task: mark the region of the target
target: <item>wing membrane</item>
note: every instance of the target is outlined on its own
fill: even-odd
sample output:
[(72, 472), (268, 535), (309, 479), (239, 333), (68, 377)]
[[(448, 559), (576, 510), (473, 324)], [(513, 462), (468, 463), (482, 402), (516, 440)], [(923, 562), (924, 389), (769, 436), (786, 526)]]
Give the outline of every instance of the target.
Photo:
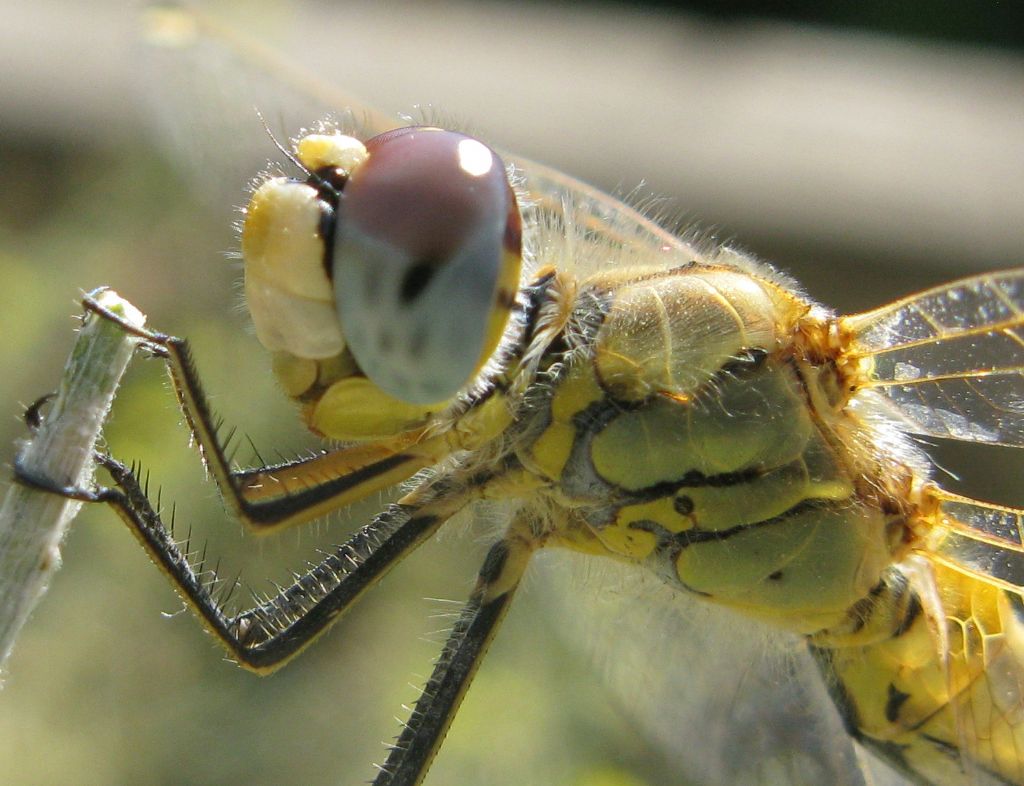
[[(827, 694), (810, 652), (796, 639), (787, 639), (750, 620), (740, 620), (722, 608), (710, 609), (693, 597), (678, 593), (637, 572), (634, 566), (555, 550), (537, 557), (531, 568), (552, 589), (543, 596), (544, 611), (556, 621), (555, 628), (576, 646), (582, 642), (621, 705), (647, 739), (655, 741), (687, 783), (731, 783), (751, 785), (832, 783), (841, 786), (896, 786), (907, 782), (878, 765), (862, 760)], [(870, 766), (873, 777), (865, 776), (864, 768)]]
[(908, 430), (932, 436), (1024, 448), (1024, 268), (968, 278), (915, 295), (876, 310), (840, 320), (843, 331), (850, 336), (849, 357), (870, 359), (869, 380), (862, 386), (882, 391), (905, 419)]
[[(636, 209), (592, 186), (545, 165), (502, 152), (504, 159), (512, 164), (516, 173), (520, 192), (525, 198), (526, 220), (530, 221), (532, 212), (536, 213), (534, 223), (555, 230), (552, 234), (559, 237), (574, 236), (579, 242), (599, 248), (602, 254), (575, 253), (576, 258), (592, 259), (596, 256), (607, 264), (652, 264), (663, 260), (668, 256), (677, 264), (688, 261), (695, 253), (688, 243)], [(676, 258), (681, 251), (683, 258)]]
[(1024, 510), (1009, 508), (980, 502), (935, 488), (931, 494), (938, 503), (938, 510), (935, 533), (929, 547), (931, 554), (942, 561), (990, 581), (1016, 593), (1021, 593), (1024, 588)]
[[(146, 39), (152, 44), (147, 63), (156, 73), (152, 83), (159, 86), (153, 108), (173, 150), (195, 166), (194, 178), (223, 205), (237, 202), (237, 195), (224, 199), (216, 190), (222, 182), (243, 183), (275, 153), (271, 142), (261, 130), (253, 107), (261, 111), (271, 128), (288, 136), (324, 117), (364, 138), (410, 123), (409, 118), (382, 111), (354, 94), (343, 91), (254, 38), (220, 21), (214, 13), (191, 8), (153, 8), (146, 18)], [(575, 253), (582, 259), (608, 259), (615, 264), (682, 264), (695, 253), (688, 243), (629, 205), (593, 187), (545, 165), (500, 151), (504, 160), (514, 168), (516, 186), (524, 200), (525, 221), (537, 234), (535, 256), (546, 259), (569, 257), (545, 246), (567, 237), (600, 250), (601, 254)], [(217, 161), (198, 160), (198, 155), (209, 148)], [(226, 178), (229, 169), (240, 174)]]

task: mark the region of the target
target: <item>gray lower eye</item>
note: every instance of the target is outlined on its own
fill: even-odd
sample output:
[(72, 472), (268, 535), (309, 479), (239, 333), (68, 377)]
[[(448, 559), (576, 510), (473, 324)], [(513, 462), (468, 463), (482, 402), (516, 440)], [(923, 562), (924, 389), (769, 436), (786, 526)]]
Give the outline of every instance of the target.
[(366, 375), (384, 391), (411, 403), (432, 403), (449, 398), (461, 388), (480, 366), (499, 278), (510, 257), (518, 266), (518, 256), (506, 253), (510, 234), (518, 246), (518, 213), (501, 159), (472, 137), (440, 129), (410, 127), (367, 141), (368, 158), (350, 177), (338, 207), (333, 276), (339, 319), (353, 355)]

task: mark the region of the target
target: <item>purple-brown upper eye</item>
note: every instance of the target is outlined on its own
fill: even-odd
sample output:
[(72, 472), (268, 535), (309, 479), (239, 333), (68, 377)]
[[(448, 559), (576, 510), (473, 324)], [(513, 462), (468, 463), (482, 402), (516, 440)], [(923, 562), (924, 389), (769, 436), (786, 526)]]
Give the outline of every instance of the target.
[(501, 159), (483, 143), (466, 135), (434, 128), (408, 127), (383, 134), (366, 142), (368, 159), (353, 172), (341, 195), (335, 239), (333, 279), (342, 331), (355, 358), (370, 379), (388, 393), (415, 403), (431, 403), (451, 397), (477, 370), (495, 344), (490, 323), (499, 281), (508, 279), (507, 265), (519, 265), (518, 211)]

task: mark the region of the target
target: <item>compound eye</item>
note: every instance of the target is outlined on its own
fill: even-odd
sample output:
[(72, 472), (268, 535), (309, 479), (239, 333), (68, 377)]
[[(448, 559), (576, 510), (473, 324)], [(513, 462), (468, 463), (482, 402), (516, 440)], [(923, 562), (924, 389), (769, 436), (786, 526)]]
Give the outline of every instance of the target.
[(385, 133), (366, 142), (367, 159), (352, 172), (339, 200), (333, 259), (335, 298), (343, 335), (359, 366), (372, 382), (389, 394), (412, 403), (431, 404), (449, 399), (478, 372), (497, 346), (516, 296), (521, 256), (520, 215), (501, 160), (489, 147), (466, 135), (435, 128), (411, 127)]

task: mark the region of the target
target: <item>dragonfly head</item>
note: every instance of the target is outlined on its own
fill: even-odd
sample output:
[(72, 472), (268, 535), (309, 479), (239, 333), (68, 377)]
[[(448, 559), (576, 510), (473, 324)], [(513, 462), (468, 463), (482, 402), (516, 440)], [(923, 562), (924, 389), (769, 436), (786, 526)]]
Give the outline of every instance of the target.
[[(304, 180), (276, 176), (261, 183), (248, 203), (242, 237), (246, 296), (259, 339), (274, 355), (285, 390), (298, 399), (318, 398), (308, 423), (316, 431), (343, 439), (394, 433), (442, 408), (479, 373), (500, 342), (516, 299), (521, 261), (521, 226), (518, 205), (501, 160), (489, 147), (469, 136), (437, 128), (414, 126), (396, 129), (363, 142), (341, 133), (309, 134), (295, 144), (295, 161), (307, 172)], [(365, 436), (353, 421), (355, 410), (400, 413)], [(348, 398), (358, 388), (357, 402)]]

